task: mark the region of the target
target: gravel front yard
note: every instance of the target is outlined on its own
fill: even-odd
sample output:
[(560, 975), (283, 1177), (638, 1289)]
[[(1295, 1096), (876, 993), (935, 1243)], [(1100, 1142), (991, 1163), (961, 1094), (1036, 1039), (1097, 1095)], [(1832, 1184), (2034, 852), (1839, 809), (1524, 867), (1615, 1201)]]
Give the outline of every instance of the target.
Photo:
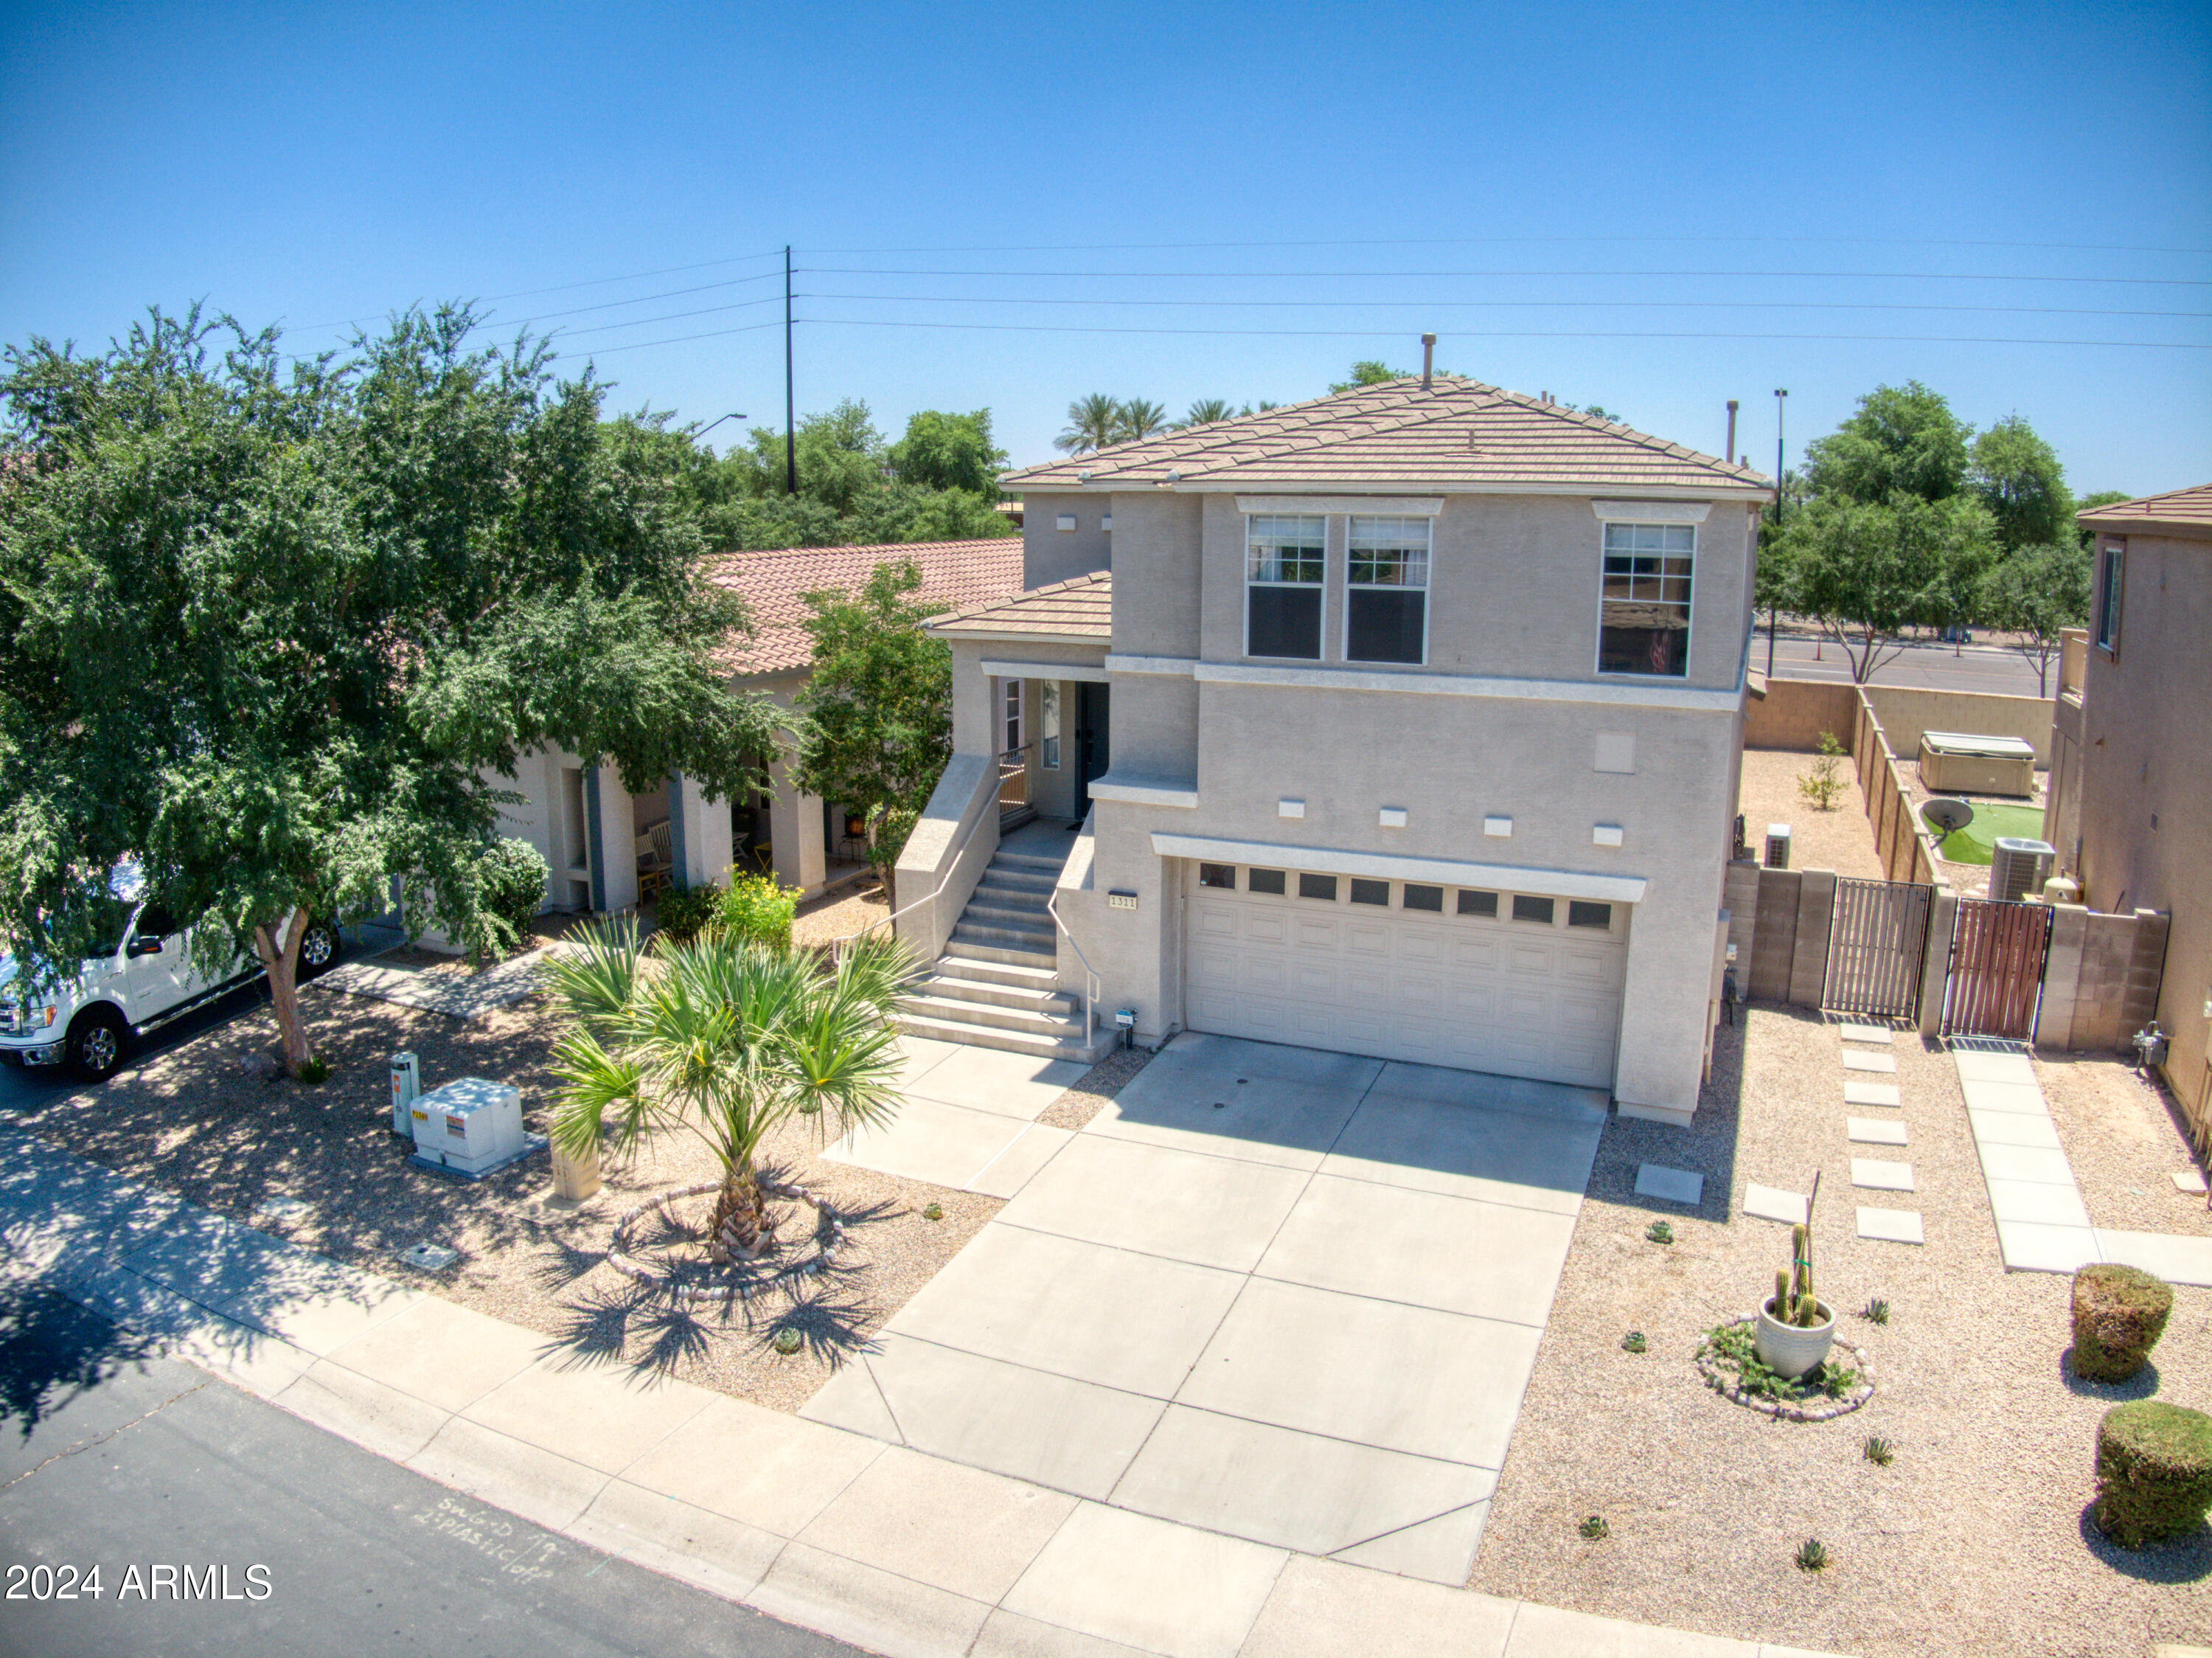
[[(1819, 1015), (1759, 1004), (1721, 1035), (1714, 1078), (1690, 1131), (1619, 1119), (1609, 1125), (1471, 1579), (1471, 1588), (1617, 1617), (1875, 1658), (1999, 1654), (2145, 1655), (2153, 1640), (2201, 1641), (2212, 1627), (2212, 1532), (2137, 1556), (2107, 1545), (2087, 1527), (2096, 1423), (2112, 1403), (2140, 1392), (2076, 1382), (2066, 1370), (2069, 1279), (2004, 1270), (1952, 1061), (1900, 1032), (1895, 1048), (1903, 1095), (1903, 1118), (1909, 1148), (1854, 1147), (1847, 1141), (1839, 1037)], [(1691, 1357), (1705, 1329), (1750, 1312), (1789, 1256), (1787, 1228), (1740, 1212), (1747, 1180), (1804, 1192), (1816, 1167), (1826, 1173), (1815, 1222), (1816, 1282), (1842, 1310), (1838, 1339), (1866, 1349), (1878, 1389), (1864, 1410), (1824, 1424), (1778, 1422), (1723, 1400), (1702, 1387)], [(2173, 1315), (2154, 1356), (2159, 1396), (2201, 1408), (2212, 1401), (2212, 1290), (2177, 1286)], [(1705, 1202), (1694, 1211), (1634, 1196), (1637, 1165), (1647, 1161), (1705, 1173)], [(1929, 1242), (1922, 1247), (1857, 1240), (1855, 1204), (1922, 1210)], [(1911, 1162), (1916, 1193), (1855, 1192), (1848, 1182), (1853, 1153)], [(1834, 1564), (1818, 1576), (1796, 1569), (1792, 1556), (1808, 1537), (1826, 1543)], [(1893, 1442), (1895, 1462), (1881, 1468), (1861, 1455), (1870, 1434)], [(2136, 1166), (2131, 1185), (2165, 1180), (2164, 1149)], [(1670, 1217), (1679, 1240), (1671, 1248), (1644, 1240), (1646, 1226)], [(1592, 1513), (1607, 1518), (1610, 1537), (1585, 1542), (1576, 1526)], [(1855, 1315), (1875, 1295), (1892, 1304), (1887, 1326)], [(1621, 1350), (1631, 1329), (1648, 1334), (1646, 1354)]]
[[(999, 1200), (815, 1159), (813, 1140), (798, 1122), (769, 1142), (765, 1158), (845, 1213), (853, 1247), (823, 1289), (801, 1302), (769, 1295), (725, 1316), (720, 1306), (672, 1313), (603, 1262), (617, 1216), (660, 1191), (714, 1178), (712, 1158), (690, 1136), (664, 1137), (627, 1163), (607, 1158), (603, 1192), (578, 1207), (551, 1200), (546, 1155), (476, 1182), (415, 1167), (389, 1129), (387, 1061), (403, 1048), (420, 1056), (426, 1088), (472, 1074), (512, 1082), (522, 1090), (526, 1128), (545, 1131), (555, 1082), (547, 1062), (560, 1021), (540, 998), (473, 1022), (309, 985), (303, 998), (313, 1043), (337, 1068), (322, 1088), (264, 1079), (256, 1064), (275, 1047), (275, 1024), (265, 1006), (131, 1064), (103, 1088), (54, 1089), (15, 1121), (64, 1149), (339, 1259), (409, 1283), (595, 1356), (647, 1366), (775, 1408), (795, 1411), (841, 1358), (903, 1305), (1002, 1205)], [(1134, 1070), (1109, 1061), (1054, 1104), (1088, 1115)], [(396, 1259), (398, 1252), (427, 1240), (458, 1249), (461, 1261), (441, 1274), (422, 1274)], [(278, 1196), (302, 1200), (307, 1210), (281, 1220), (256, 1211)], [(781, 1327), (797, 1327), (806, 1345), (789, 1357), (770, 1344)]]
[(2086, 1053), (2037, 1057), (2036, 1071), (2093, 1224), (2110, 1228), (2212, 1237), (2212, 1214), (2204, 1194), (2185, 1194), (2174, 1186), (2171, 1175), (2196, 1168), (2179, 1107), (2162, 1086), (2118, 1059)]
[(1789, 823), (1792, 829), (1791, 868), (1830, 869), (1840, 875), (1878, 879), (1883, 875), (1866, 821), (1863, 796), (1846, 755), (1838, 767), (1842, 788), (1835, 810), (1821, 812), (1797, 791), (1798, 780), (1810, 772), (1818, 755), (1790, 751), (1748, 750), (1744, 753), (1739, 808), (1746, 818), (1745, 836), (1754, 856), (1762, 857), (1766, 827), (1771, 823)]

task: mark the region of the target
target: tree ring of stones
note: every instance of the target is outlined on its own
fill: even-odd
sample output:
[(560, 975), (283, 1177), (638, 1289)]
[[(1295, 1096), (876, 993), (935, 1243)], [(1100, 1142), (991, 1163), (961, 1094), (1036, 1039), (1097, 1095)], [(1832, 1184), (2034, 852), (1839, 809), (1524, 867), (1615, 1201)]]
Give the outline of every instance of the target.
[[(1868, 1356), (1863, 1349), (1846, 1346), (1860, 1377), (1854, 1387), (1841, 1399), (1816, 1395), (1798, 1400), (1772, 1399), (1742, 1388), (1735, 1372), (1717, 1359), (1709, 1339), (1701, 1340), (1695, 1356), (1696, 1364), (1710, 1388), (1735, 1403), (1783, 1420), (1813, 1422), (1831, 1420), (1859, 1410), (1872, 1396), (1875, 1387)], [(1755, 1320), (1747, 1316), (1733, 1321), (1735, 1326), (1750, 1327)]]
[(641, 1220), (658, 1210), (673, 1226), (678, 1224), (670, 1206), (686, 1198), (717, 1193), (723, 1188), (720, 1180), (673, 1188), (628, 1210), (616, 1221), (605, 1259), (616, 1271), (657, 1293), (683, 1303), (745, 1301), (789, 1279), (830, 1271), (846, 1241), (845, 1217), (824, 1199), (805, 1186), (760, 1179), (757, 1183), (765, 1192), (809, 1205), (828, 1223), (830, 1238), (816, 1251), (750, 1282), (732, 1282), (720, 1285), (678, 1285), (634, 1259), (629, 1253), (631, 1233)]

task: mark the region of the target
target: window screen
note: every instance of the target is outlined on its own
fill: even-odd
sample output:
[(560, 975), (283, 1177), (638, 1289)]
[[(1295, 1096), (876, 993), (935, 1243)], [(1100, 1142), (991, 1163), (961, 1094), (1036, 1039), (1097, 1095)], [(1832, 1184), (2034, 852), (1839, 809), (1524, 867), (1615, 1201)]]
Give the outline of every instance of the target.
[(1610, 930), (1612, 906), (1607, 904), (1584, 901), (1570, 901), (1567, 919), (1569, 926)]
[(1603, 578), (1598, 667), (1600, 672), (1675, 677), (1686, 676), (1695, 539), (1695, 526), (1607, 522), (1604, 528)]
[(1350, 882), (1350, 900), (1352, 904), (1388, 906), (1389, 894), (1389, 881), (1354, 878)]
[(1409, 911), (1420, 911), (1441, 913), (1443, 907), (1443, 887), (1408, 883), (1402, 889), (1402, 907)]
[(1350, 520), (1347, 571), (1346, 656), (1350, 661), (1419, 664), (1425, 660), (1425, 603), (1430, 552), (1430, 521), (1425, 518), (1352, 516)]
[(1285, 875), (1284, 871), (1254, 868), (1249, 870), (1247, 875), (1247, 890), (1251, 893), (1284, 895), (1285, 892)]
[(1556, 903), (1552, 898), (1517, 894), (1513, 897), (1512, 917), (1515, 920), (1534, 922), (1549, 925), (1554, 921)]
[(1321, 648), (1326, 518), (1320, 515), (1255, 515), (1248, 519), (1248, 590), (1247, 653), (1251, 655), (1318, 660)]
[(1298, 877), (1298, 894), (1301, 898), (1334, 901), (1337, 896), (1338, 879), (1333, 875), (1301, 873)]
[(1462, 916), (1495, 918), (1498, 913), (1498, 895), (1493, 892), (1463, 890), (1457, 894), (1456, 912)]
[(1199, 866), (1199, 883), (1201, 887), (1233, 890), (1236, 886), (1236, 866), (1218, 863), (1202, 863)]

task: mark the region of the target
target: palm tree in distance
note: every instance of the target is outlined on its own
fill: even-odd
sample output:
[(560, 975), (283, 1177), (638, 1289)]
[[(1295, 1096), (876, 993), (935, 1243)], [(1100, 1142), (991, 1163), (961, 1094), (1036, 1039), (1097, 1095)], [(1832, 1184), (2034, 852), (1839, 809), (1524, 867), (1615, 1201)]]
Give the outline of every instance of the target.
[(1085, 454), (1121, 441), (1121, 405), (1115, 399), (1103, 393), (1093, 393), (1071, 403), (1067, 411), (1068, 427), (1054, 441), (1054, 447), (1072, 455)]
[(1180, 426), (1185, 428), (1213, 424), (1233, 418), (1236, 412), (1226, 400), (1216, 398), (1201, 399), (1192, 404)]
[(1170, 429), (1162, 405), (1142, 399), (1133, 399), (1121, 405), (1117, 442), (1139, 441)]

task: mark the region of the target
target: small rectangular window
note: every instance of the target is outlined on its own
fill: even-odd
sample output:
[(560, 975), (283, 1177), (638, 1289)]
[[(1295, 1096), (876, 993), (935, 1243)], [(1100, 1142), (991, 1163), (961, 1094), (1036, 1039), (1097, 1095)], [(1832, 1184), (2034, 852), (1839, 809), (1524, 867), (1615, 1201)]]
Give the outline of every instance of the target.
[(1320, 515), (1254, 515), (1248, 519), (1247, 655), (1318, 661), (1321, 649), (1326, 517)]
[(1298, 878), (1298, 897), (1334, 902), (1337, 896), (1338, 880), (1335, 876), (1301, 872)]
[(2099, 582), (2096, 643), (2100, 649), (2116, 654), (2120, 638), (2123, 603), (2124, 549), (2121, 544), (2106, 544), (2102, 550), (2102, 562)]
[(1513, 897), (1511, 917), (1516, 921), (1534, 922), (1549, 925), (1554, 921), (1556, 905), (1553, 898), (1517, 894)]
[(1462, 890), (1457, 894), (1456, 911), (1459, 915), (1495, 918), (1498, 913), (1498, 898), (1496, 893), (1484, 891)]
[(1680, 677), (1686, 676), (1695, 535), (1694, 525), (1607, 523), (1604, 527), (1602, 590), (1598, 668), (1601, 673)]
[(1408, 883), (1402, 888), (1402, 907), (1407, 910), (1442, 913), (1443, 891), (1443, 887)]
[(1604, 930), (1610, 930), (1612, 906), (1607, 904), (1575, 900), (1569, 903), (1567, 922), (1569, 926)]
[(1258, 894), (1284, 895), (1285, 892), (1285, 875), (1284, 871), (1254, 868), (1247, 871), (1247, 892)]
[(1014, 677), (1002, 680), (1003, 749), (1007, 755), (1018, 755), (1024, 747), (1023, 704), (1023, 681)]
[(1202, 863), (1199, 866), (1199, 884), (1203, 887), (1234, 890), (1236, 887), (1236, 866), (1218, 863)]
[(1349, 521), (1345, 657), (1347, 661), (1419, 664), (1425, 657), (1425, 605), (1430, 557), (1430, 521), (1425, 518), (1352, 516)]
[(1350, 882), (1349, 897), (1351, 903), (1388, 907), (1389, 896), (1389, 881), (1352, 878)]
[(1060, 682), (1047, 680), (1040, 684), (1040, 732), (1041, 761), (1045, 769), (1058, 770), (1060, 764)]

